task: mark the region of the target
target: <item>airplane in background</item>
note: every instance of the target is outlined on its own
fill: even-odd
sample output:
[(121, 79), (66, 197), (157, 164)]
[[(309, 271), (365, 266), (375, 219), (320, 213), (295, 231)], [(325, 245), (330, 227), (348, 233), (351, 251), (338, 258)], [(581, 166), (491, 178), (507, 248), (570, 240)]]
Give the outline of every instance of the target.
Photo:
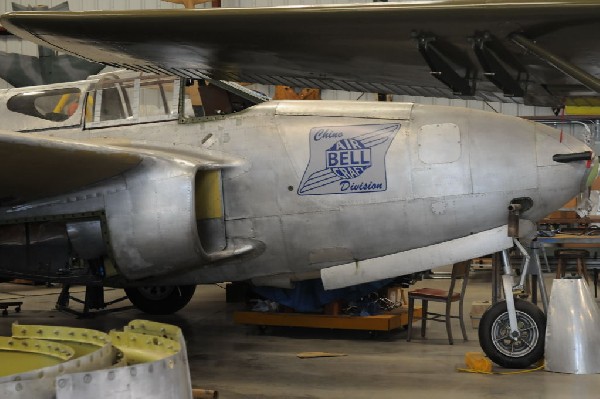
[[(227, 81), (231, 80), (381, 92), (424, 94), (454, 98), (499, 99), (560, 107), (566, 102), (595, 104), (599, 90), (593, 31), (597, 33), (600, 5), (592, 1), (501, 2), (497, 1), (434, 1), (361, 5), (275, 8), (4, 14), (0, 22), (14, 34), (61, 51), (136, 72), (102, 75), (84, 81), (1, 91), (0, 176), (0, 274), (6, 277), (27, 277), (69, 283), (123, 287), (134, 305), (150, 313), (174, 313), (189, 301), (197, 284), (249, 280), (257, 285), (291, 287), (298, 281), (320, 279), (327, 290), (391, 278), (512, 248), (515, 239), (535, 236), (535, 222), (590, 187), (598, 172), (598, 161), (590, 147), (549, 127), (509, 116), (453, 107), (381, 102), (271, 101)], [(507, 300), (496, 305), (481, 324), (495, 327), (479, 333), (483, 349), (498, 365), (525, 368), (543, 356), (545, 321), (542, 311), (528, 302)], [(190, 80), (202, 81), (197, 90), (208, 94), (203, 116), (197, 116), (186, 87)], [(509, 213), (518, 210), (520, 230), (508, 225)], [(513, 298), (510, 285), (505, 297)]]
[[(38, 46), (38, 56), (34, 56), (0, 51), (0, 77), (14, 87), (32, 86), (84, 79), (99, 72), (106, 67), (101, 64), (88, 61), (76, 56), (62, 54), (43, 46)], [(51, 7), (41, 5), (33, 6), (24, 6), (12, 2), (13, 11), (70, 11), (67, 1)], [(0, 25), (0, 34), (7, 34), (6, 30)], [(15, 37), (9, 40), (21, 40)]]

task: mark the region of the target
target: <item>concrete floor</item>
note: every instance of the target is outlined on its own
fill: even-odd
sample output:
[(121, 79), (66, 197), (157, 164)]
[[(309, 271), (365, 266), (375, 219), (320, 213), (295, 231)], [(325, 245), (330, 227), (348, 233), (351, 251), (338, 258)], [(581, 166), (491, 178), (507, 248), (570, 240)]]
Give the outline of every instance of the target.
[[(456, 368), (464, 366), (464, 354), (469, 351), (480, 351), (476, 330), (468, 329), (470, 341), (462, 342), (458, 320), (453, 326), (455, 345), (448, 346), (444, 323), (429, 323), (426, 340), (421, 340), (418, 327), (413, 342), (406, 342), (406, 330), (400, 330), (387, 334), (372, 336), (366, 332), (323, 330), (295, 328), (272, 328), (263, 335), (254, 327), (235, 325), (232, 320), (233, 311), (243, 309), (243, 304), (225, 304), (225, 290), (218, 286), (200, 286), (189, 305), (176, 315), (160, 317), (149, 317), (134, 308), (83, 320), (54, 310), (58, 289), (10, 284), (0, 284), (0, 300), (19, 298), (24, 301), (22, 313), (0, 318), (0, 335), (10, 335), (10, 323), (63, 325), (101, 329), (105, 331), (122, 326), (133, 318), (144, 318), (175, 324), (182, 328), (186, 336), (193, 386), (217, 390), (223, 399), (244, 398), (432, 398), (553, 398), (597, 398), (600, 394), (600, 375), (567, 375), (541, 371), (511, 375), (482, 375), (457, 372)], [(470, 302), (490, 299), (489, 272), (477, 271), (471, 280), (466, 297), (466, 314), (470, 309)], [(332, 358), (299, 359), (296, 353), (308, 351), (342, 352), (349, 356)], [(449, 280), (427, 280), (416, 285), (446, 287)], [(123, 295), (121, 290), (107, 290), (107, 300)]]

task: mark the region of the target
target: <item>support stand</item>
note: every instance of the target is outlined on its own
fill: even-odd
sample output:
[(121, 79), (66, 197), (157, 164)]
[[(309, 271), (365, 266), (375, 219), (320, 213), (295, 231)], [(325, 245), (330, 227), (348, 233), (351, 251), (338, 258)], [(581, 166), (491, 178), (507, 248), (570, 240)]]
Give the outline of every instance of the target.
[(500, 297), (501, 289), (500, 285), (501, 275), (501, 257), (499, 252), (492, 254), (492, 305), (498, 304)]
[[(121, 302), (127, 299), (127, 295), (109, 302), (104, 302), (104, 287), (101, 285), (86, 285), (85, 299), (83, 301), (70, 295), (70, 284), (64, 284), (55, 306), (57, 310), (76, 315), (79, 318), (92, 317), (96, 315), (131, 309), (134, 307), (132, 306), (128, 306), (112, 309), (104, 309), (113, 304)], [(69, 307), (69, 300), (73, 300), (73, 301), (84, 305), (83, 312), (79, 312)]]
[(23, 303), (22, 301), (13, 301), (9, 302), (0, 302), (0, 310), (2, 310), (2, 316), (7, 316), (9, 312), (8, 310), (10, 307), (14, 307), (15, 312), (18, 313), (21, 311), (21, 307)]
[[(531, 271), (532, 281), (531, 279), (532, 289), (532, 302), (537, 305), (537, 287), (539, 286), (542, 303), (544, 311), (547, 315), (548, 309), (549, 301), (544, 279), (543, 276), (541, 263), (539, 255), (540, 248), (545, 257), (545, 251), (543, 247), (537, 240), (533, 240), (531, 244), (531, 252), (534, 260), (533, 267)], [(547, 259), (546, 262), (547, 265)]]

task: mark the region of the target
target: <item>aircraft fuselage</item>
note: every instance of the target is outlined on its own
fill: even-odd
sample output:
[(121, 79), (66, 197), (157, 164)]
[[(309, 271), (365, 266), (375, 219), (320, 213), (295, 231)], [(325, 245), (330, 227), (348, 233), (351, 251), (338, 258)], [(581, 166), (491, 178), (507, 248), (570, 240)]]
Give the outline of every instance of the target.
[[(180, 124), (175, 120), (133, 124), (114, 124), (91, 129), (80, 110), (56, 128), (36, 128), (36, 134), (134, 150), (144, 157), (139, 165), (123, 173), (66, 195), (36, 200), (17, 206), (7, 206), (0, 210), (0, 220), (4, 225), (4, 259), (18, 256), (19, 245), (10, 234), (20, 224), (32, 223), (24, 230), (51, 231), (33, 223), (59, 223), (58, 231), (39, 241), (40, 255), (53, 249), (42, 243), (56, 242), (61, 254), (51, 257), (56, 264), (73, 255), (68, 248), (84, 259), (105, 259), (104, 283), (114, 285), (156, 282), (163, 284), (193, 284), (254, 279), (267, 285), (285, 285), (288, 280), (320, 277), (319, 271), (339, 265), (355, 265), (360, 275), (355, 282), (372, 281), (382, 276), (361, 261), (395, 255), (460, 239), (464, 257), (484, 256), (481, 245), (468, 243), (468, 237), (504, 226), (507, 222), (507, 206), (516, 198), (530, 198), (534, 205), (520, 216), (533, 222), (557, 209), (582, 190), (590, 170), (586, 162), (558, 163), (551, 158), (556, 154), (578, 153), (591, 150), (582, 143), (551, 128), (514, 117), (460, 108), (399, 103), (281, 101), (261, 104), (235, 114), (207, 118), (197, 123)], [(424, 269), (423, 263), (409, 265), (398, 263), (396, 276)]]

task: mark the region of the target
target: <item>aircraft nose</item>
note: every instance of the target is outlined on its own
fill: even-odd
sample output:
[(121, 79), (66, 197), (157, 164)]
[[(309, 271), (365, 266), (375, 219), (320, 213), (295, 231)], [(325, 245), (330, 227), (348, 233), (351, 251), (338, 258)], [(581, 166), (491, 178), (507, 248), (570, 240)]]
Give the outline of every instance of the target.
[(592, 154), (592, 166), (591, 166), (589, 174), (586, 181), (586, 188), (590, 190), (594, 182), (598, 177), (600, 165), (600, 162), (598, 158), (599, 157), (594, 154)]
[(582, 191), (591, 187), (594, 181), (598, 176), (598, 169), (599, 165), (598, 158), (594, 154), (592, 150), (577, 153), (571, 152), (573, 153), (556, 154), (552, 157), (554, 161), (560, 163), (573, 163), (581, 161), (585, 161), (587, 170), (582, 181)]
[(591, 148), (573, 136), (561, 134), (559, 130), (540, 124), (536, 124), (536, 145), (539, 192), (541, 196), (540, 200), (544, 205), (535, 216), (541, 218), (561, 207), (570, 200), (590, 187), (598, 174), (598, 160)]

